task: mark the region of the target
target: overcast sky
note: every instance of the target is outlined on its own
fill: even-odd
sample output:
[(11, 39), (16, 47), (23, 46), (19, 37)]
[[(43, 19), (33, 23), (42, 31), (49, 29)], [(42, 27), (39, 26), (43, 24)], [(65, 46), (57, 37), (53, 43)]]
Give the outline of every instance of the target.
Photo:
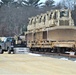
[[(59, 2), (61, 0), (54, 0), (55, 2)], [(47, 0), (41, 0), (41, 2), (45, 2)]]

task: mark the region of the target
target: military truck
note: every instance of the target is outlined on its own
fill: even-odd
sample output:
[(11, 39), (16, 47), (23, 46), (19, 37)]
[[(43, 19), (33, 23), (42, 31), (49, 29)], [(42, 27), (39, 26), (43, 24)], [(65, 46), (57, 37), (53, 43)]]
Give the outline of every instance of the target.
[(29, 48), (27, 48), (27, 44), (25, 40), (25, 36), (21, 35), (17, 35), (19, 36), (15, 36), (14, 40), (15, 38), (15, 40), (13, 44), (14, 48), (13, 46), (13, 53), (16, 54), (25, 54), (29, 52)]

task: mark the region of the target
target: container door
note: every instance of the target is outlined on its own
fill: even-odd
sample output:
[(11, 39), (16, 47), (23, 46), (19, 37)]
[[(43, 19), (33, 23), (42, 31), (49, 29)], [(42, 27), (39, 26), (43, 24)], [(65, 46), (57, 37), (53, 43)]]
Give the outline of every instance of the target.
[(43, 39), (47, 39), (47, 31), (44, 31), (43, 34)]

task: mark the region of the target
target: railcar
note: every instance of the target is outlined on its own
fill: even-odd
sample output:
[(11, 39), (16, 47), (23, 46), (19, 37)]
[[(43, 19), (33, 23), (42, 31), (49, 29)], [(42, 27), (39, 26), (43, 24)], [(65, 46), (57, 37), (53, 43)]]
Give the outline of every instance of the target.
[(71, 51), (76, 52), (76, 25), (75, 27), (74, 22), (71, 15), (71, 10), (67, 9), (63, 9), (59, 10), (54, 10), (48, 11), (45, 13), (38, 15), (34, 17), (29, 18), (29, 23), (27, 27), (27, 31), (25, 33), (26, 38), (27, 42), (27, 47), (29, 47), (32, 52), (37, 52), (35, 51), (40, 52), (46, 52), (61, 53), (66, 53), (67, 51), (69, 52)]

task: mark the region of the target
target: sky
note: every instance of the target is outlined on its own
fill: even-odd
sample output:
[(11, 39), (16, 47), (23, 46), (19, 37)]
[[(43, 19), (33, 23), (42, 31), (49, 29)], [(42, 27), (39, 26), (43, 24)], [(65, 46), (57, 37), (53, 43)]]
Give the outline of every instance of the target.
[[(54, 0), (55, 2), (59, 2), (61, 0)], [(41, 2), (45, 2), (47, 0), (41, 0)]]
[[(45, 2), (47, 0), (40, 0), (40, 2)], [(54, 0), (56, 3), (60, 1), (61, 0)], [(0, 1), (1, 2), (3, 1), (0, 0)], [(18, 0), (14, 0), (16, 1)]]
[[(45, 2), (47, 0), (40, 0), (40, 2)], [(59, 2), (61, 0), (54, 0), (55, 2)], [(14, 0), (16, 1), (18, 0)], [(1, 0), (0, 1), (1, 3)]]
[(3, 1), (0, 0), (0, 1), (1, 2)]

